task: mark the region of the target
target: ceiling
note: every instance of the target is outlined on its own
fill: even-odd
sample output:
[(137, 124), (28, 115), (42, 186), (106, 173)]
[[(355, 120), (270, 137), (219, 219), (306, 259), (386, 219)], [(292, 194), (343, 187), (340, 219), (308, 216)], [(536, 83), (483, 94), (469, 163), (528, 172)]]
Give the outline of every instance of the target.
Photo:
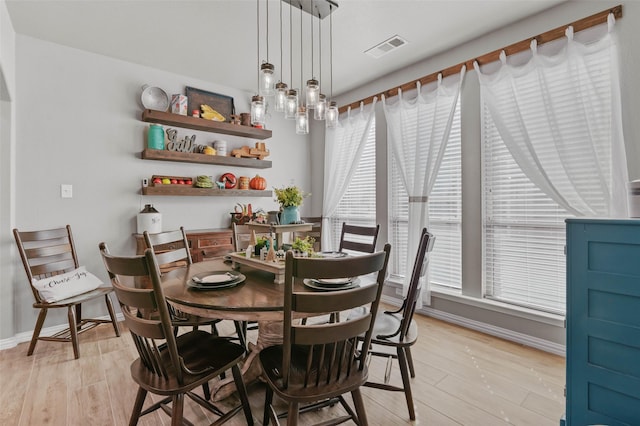
[[(167, 71), (248, 91), (255, 91), (257, 84), (257, 27), (256, 0), (208, 0), (186, 1), (154, 0), (86, 0), (64, 1), (6, 0), (7, 6), (14, 28), (17, 33)], [(474, 0), (334, 0), (340, 6), (333, 13), (333, 95), (340, 94), (398, 69), (565, 1), (561, 0), (510, 0), (496, 1)], [(280, 0), (268, 0), (269, 14), (269, 60), (276, 66), (276, 76), (280, 78)], [(293, 86), (300, 87), (300, 11), (293, 8)], [(329, 18), (322, 19), (322, 91), (329, 96)], [(311, 77), (310, 15), (303, 13), (303, 82)], [(377, 59), (363, 52), (395, 35), (408, 40), (407, 44)], [(291, 86), (289, 58), (289, 4), (282, 2), (284, 21), (284, 81)], [(315, 19), (314, 75), (318, 78), (318, 25)], [(265, 34), (266, 13), (265, 0), (261, 0), (261, 34)], [(266, 58), (266, 41), (261, 46), (261, 60)]]

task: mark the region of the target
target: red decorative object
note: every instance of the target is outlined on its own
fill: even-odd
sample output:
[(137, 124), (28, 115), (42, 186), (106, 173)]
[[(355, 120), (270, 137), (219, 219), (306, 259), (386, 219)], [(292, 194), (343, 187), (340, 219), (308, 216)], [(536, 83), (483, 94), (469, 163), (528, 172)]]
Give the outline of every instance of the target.
[(226, 189), (230, 189), (235, 188), (237, 184), (237, 180), (235, 175), (231, 173), (226, 173), (221, 176), (220, 181), (225, 183), (225, 187)]
[(266, 189), (266, 179), (258, 175), (257, 175), (251, 179), (249, 185), (251, 189), (258, 190), (262, 190)]

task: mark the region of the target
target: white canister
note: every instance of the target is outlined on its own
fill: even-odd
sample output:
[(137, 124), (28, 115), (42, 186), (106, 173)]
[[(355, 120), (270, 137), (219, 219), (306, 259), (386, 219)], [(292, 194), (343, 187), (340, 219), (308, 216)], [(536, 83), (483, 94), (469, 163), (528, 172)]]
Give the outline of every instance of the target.
[(640, 180), (635, 180), (628, 183), (629, 188), (629, 208), (628, 206), (629, 212), (629, 216), (632, 218), (640, 218)]
[(145, 231), (152, 233), (158, 233), (162, 232), (162, 217), (160, 213), (150, 204), (146, 204), (144, 208), (137, 216), (137, 231), (140, 235)]
[(223, 140), (217, 140), (215, 141), (214, 142), (214, 147), (216, 150), (218, 156), (226, 156), (227, 154), (227, 142)]

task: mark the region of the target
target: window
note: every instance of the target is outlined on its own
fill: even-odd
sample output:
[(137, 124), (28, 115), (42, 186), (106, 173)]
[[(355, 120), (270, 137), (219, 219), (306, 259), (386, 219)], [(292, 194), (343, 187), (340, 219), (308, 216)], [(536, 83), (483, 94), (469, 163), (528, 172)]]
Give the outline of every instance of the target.
[[(458, 100), (449, 139), (440, 170), (429, 199), (429, 231), (436, 236), (434, 248), (430, 258), (429, 275), (432, 284), (457, 289), (461, 289), (461, 129), (460, 100)], [(408, 211), (408, 196), (403, 186), (397, 165), (390, 152), (389, 213), (389, 237), (392, 247), (389, 269), (392, 276), (398, 279), (404, 276), (406, 270)], [(438, 124), (445, 126), (444, 122)]]
[(490, 117), (488, 110), (484, 108), (483, 112), (485, 217), (484, 222), (484, 266), (485, 296), (492, 299), (556, 313), (564, 313), (565, 299), (565, 261), (564, 254), (565, 234), (564, 219), (570, 215), (541, 191), (526, 177), (509, 152)]
[[(614, 102), (615, 62), (615, 45), (606, 39), (565, 50), (568, 54), (543, 60), (540, 54), (526, 66), (509, 73), (507, 78), (487, 80), (488, 89), (481, 98), (484, 181), (484, 273), (485, 297), (508, 303), (559, 314), (565, 314), (565, 219), (576, 214), (606, 216), (610, 206), (609, 196), (617, 170), (612, 167), (612, 157), (617, 136)], [(554, 199), (541, 189), (546, 185), (560, 195)], [(501, 135), (509, 135), (506, 143)]]
[(369, 226), (375, 226), (376, 222), (376, 160), (375, 117), (372, 121), (359, 164), (345, 193), (340, 201), (334, 214), (330, 219), (330, 231), (332, 238), (332, 246), (337, 248), (339, 244), (343, 222), (354, 225)]

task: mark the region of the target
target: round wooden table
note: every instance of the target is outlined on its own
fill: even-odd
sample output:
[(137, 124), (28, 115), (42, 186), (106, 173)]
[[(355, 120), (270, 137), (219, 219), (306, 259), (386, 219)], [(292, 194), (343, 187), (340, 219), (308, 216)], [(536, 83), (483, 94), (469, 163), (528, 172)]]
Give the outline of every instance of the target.
[[(249, 383), (258, 378), (260, 374), (259, 364), (253, 361), (262, 349), (282, 342), (282, 324), (284, 304), (284, 285), (273, 283), (273, 274), (248, 267), (242, 267), (240, 272), (246, 276), (245, 282), (231, 288), (215, 290), (197, 290), (188, 286), (189, 278), (198, 273), (226, 270), (232, 271), (231, 265), (220, 259), (191, 264), (186, 268), (177, 269), (163, 275), (163, 288), (167, 301), (181, 311), (207, 318), (247, 321), (258, 321), (258, 337), (255, 345), (250, 345), (250, 352), (242, 365), (242, 371), (245, 382)], [(212, 390), (212, 400), (217, 401), (225, 398), (236, 390), (231, 378), (217, 382)], [(295, 291), (305, 291), (305, 286), (296, 283)]]

